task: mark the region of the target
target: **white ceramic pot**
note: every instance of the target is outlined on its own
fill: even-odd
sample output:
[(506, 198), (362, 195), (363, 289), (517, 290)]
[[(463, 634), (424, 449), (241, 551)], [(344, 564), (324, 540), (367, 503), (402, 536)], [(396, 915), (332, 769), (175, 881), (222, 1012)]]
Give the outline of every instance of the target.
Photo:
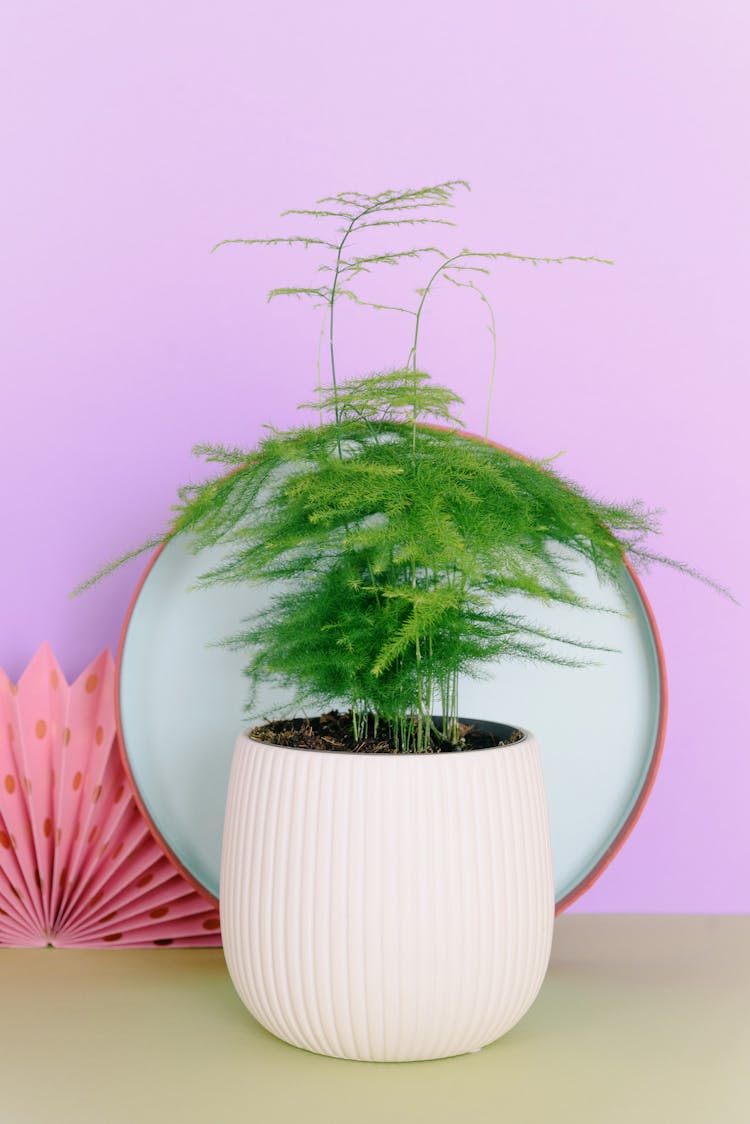
[(289, 1043), (319, 1053), (349, 1059), (392, 1061), (438, 1058), (478, 1050), (511, 1029), (533, 1002), (548, 967), (554, 914), (554, 895), (547, 809), (538, 746), (528, 733), (522, 741), (499, 748), (428, 755), (372, 755), (314, 751), (274, 746), (241, 736), (236, 745), (229, 787), (222, 856), (220, 907), (225, 956), (234, 985), (247, 1008), (264, 1027)]

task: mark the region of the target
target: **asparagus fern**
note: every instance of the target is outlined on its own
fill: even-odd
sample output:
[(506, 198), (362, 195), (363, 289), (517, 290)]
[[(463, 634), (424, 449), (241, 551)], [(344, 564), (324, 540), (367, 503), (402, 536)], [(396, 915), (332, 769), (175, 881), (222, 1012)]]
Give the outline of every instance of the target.
[[(438, 735), (458, 742), (458, 676), (479, 674), (488, 661), (508, 658), (550, 661), (578, 667), (593, 646), (580, 638), (550, 635), (507, 606), (509, 596), (590, 608), (573, 588), (570, 559), (579, 558), (594, 566), (603, 582), (622, 583), (626, 556), (636, 564), (654, 559), (645, 542), (657, 528), (654, 514), (638, 503), (610, 506), (558, 475), (548, 462), (524, 460), (488, 442), (496, 350), (494, 311), (478, 281), (500, 259), (535, 265), (606, 261), (589, 257), (542, 258), (502, 251), (447, 251), (432, 243), (372, 254), (354, 252), (355, 237), (370, 230), (454, 226), (445, 213), (466, 183), (458, 180), (417, 189), (370, 194), (345, 192), (320, 200), (314, 208), (284, 211), (299, 220), (328, 224), (333, 233), (225, 240), (217, 245), (297, 245), (329, 256), (317, 266), (326, 283), (277, 287), (268, 296), (310, 300), (325, 309), (330, 382), (319, 380), (314, 401), (303, 405), (318, 413), (318, 423), (270, 433), (252, 450), (200, 445), (194, 451), (221, 470), (207, 482), (182, 488), (169, 529), (140, 550), (179, 534), (195, 550), (222, 545), (224, 561), (202, 574), (200, 584), (271, 582), (276, 592), (266, 610), (241, 625), (227, 643), (246, 652), (250, 712), (258, 685), (271, 680), (293, 689), (297, 707), (308, 709), (342, 703), (350, 708), (355, 740), (385, 729), (399, 751), (428, 751)], [(488, 311), (493, 354), (484, 442), (460, 433), (458, 394), (432, 381), (417, 360), (425, 304), (441, 281), (474, 291)], [(411, 341), (405, 362), (388, 371), (343, 381), (338, 371), (335, 344), (336, 310), (342, 300), (410, 317)], [(380, 269), (431, 259), (435, 263), (413, 307), (403, 300), (386, 304), (365, 299), (358, 290), (359, 279)], [(132, 551), (100, 571), (84, 588), (139, 551)], [(434, 728), (434, 714), (442, 715), (442, 733)]]

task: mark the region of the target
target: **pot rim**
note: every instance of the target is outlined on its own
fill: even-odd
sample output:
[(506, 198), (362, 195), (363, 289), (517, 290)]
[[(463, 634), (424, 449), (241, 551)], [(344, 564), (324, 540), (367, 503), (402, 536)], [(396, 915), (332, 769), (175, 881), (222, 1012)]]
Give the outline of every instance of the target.
[(530, 746), (535, 740), (533, 733), (516, 724), (501, 723), (488, 719), (475, 719), (458, 716), (458, 721), (464, 724), (474, 725), (490, 733), (497, 733), (504, 738), (515, 731), (521, 732), (522, 737), (510, 743), (459, 750), (449, 750), (442, 752), (384, 752), (374, 753), (337, 749), (325, 750), (307, 746), (281, 744), (253, 737), (250, 731), (243, 730), (238, 739), (248, 743), (276, 749), (319, 754), (328, 757), (365, 758), (397, 760), (414, 758), (423, 759), (453, 758), (465, 755), (472, 756), (477, 753), (507, 750), (517, 746)]

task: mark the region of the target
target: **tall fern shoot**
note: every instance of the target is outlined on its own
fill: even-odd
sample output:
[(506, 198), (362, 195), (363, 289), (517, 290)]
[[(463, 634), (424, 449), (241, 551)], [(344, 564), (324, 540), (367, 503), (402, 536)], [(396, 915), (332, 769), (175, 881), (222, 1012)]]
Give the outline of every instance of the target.
[[(170, 527), (141, 550), (179, 534), (193, 550), (222, 545), (223, 561), (202, 573), (201, 584), (274, 583), (270, 604), (226, 641), (246, 653), (250, 713), (259, 685), (272, 681), (294, 691), (295, 708), (305, 713), (339, 704), (350, 711), (353, 743), (384, 731), (398, 752), (425, 752), (460, 743), (458, 678), (478, 674), (489, 661), (512, 658), (580, 666), (596, 648), (582, 639), (549, 634), (510, 606), (510, 598), (591, 608), (574, 589), (570, 562), (577, 557), (592, 565), (603, 582), (622, 584), (626, 557), (636, 566), (658, 558), (646, 546), (657, 520), (642, 504), (607, 505), (558, 475), (549, 462), (524, 460), (488, 442), (497, 350), (494, 312), (481, 280), (499, 260), (537, 265), (568, 262), (607, 262), (591, 257), (542, 258), (503, 251), (446, 250), (434, 243), (435, 229), (455, 225), (447, 216), (464, 181), (455, 180), (421, 188), (368, 194), (351, 191), (324, 198), (310, 208), (283, 212), (302, 224), (313, 223), (324, 232), (230, 239), (216, 245), (298, 245), (320, 255), (314, 282), (271, 289), (269, 297), (308, 300), (323, 310), (330, 379), (320, 376), (312, 402), (303, 404), (317, 420), (283, 431), (273, 429), (251, 450), (199, 445), (195, 452), (220, 470), (210, 481), (182, 488)], [(473, 292), (486, 308), (493, 349), (484, 442), (461, 434), (457, 393), (433, 381), (418, 363), (425, 305), (441, 282)], [(393, 369), (343, 380), (336, 353), (337, 312), (343, 301), (408, 317), (411, 324), (409, 353)], [(366, 299), (359, 290), (362, 276), (405, 263), (430, 263), (424, 285), (414, 295), (383, 303)], [(429, 231), (431, 237), (405, 249), (368, 253), (355, 250), (372, 230)], [(90, 585), (138, 550), (108, 566), (82, 587)]]

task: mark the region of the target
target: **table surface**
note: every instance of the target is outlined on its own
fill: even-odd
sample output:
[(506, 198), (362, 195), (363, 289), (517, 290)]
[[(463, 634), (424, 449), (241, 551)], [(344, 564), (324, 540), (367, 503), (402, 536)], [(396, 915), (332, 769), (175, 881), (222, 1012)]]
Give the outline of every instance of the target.
[(579, 915), (558, 918), (550, 972), (534, 1007), (508, 1035), (476, 1054), (432, 1062), (389, 1064), (347, 1062), (313, 1055), (276, 1040), (250, 1017), (233, 991), (220, 950), (0, 950), (0, 1121), (4, 1124), (149, 1124), (153, 1122), (287, 1124), (464, 1124), (532, 1124), (678, 1121), (682, 1124), (746, 1124), (750, 1119), (750, 917)]

